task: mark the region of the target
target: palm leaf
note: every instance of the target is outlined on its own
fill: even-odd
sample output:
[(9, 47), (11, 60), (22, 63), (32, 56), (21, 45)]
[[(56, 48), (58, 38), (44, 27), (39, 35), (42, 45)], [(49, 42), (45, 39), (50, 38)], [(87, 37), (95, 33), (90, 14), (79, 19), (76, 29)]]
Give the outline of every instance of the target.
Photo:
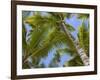
[(89, 33), (88, 29), (83, 22), (82, 24), (79, 28), (78, 32), (78, 36), (80, 45), (85, 51), (87, 54), (88, 56), (89, 54)]
[(69, 66), (83, 66), (83, 62), (81, 60), (79, 56), (76, 56), (76, 57), (68, 62), (69, 64)]
[(77, 15), (79, 19), (85, 19), (89, 18), (89, 14), (79, 14)]
[(69, 55), (74, 56), (76, 54), (75, 51), (69, 48), (63, 48), (59, 49), (56, 51), (62, 54), (62, 53), (71, 54)]
[(83, 66), (84, 65), (79, 56), (77, 54), (77, 56), (68, 61), (63, 65), (65, 66)]
[(75, 28), (69, 24), (66, 24), (65, 22), (66, 27), (68, 30), (73, 32), (74, 30), (75, 32)]

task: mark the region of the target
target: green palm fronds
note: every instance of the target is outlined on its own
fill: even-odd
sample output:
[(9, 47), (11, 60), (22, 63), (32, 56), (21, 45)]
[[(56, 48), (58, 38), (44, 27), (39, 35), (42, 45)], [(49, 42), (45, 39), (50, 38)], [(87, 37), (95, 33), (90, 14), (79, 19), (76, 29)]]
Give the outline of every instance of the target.
[(78, 35), (78, 39), (81, 47), (83, 47), (83, 48), (89, 57), (89, 27), (86, 27), (85, 23), (84, 25), (84, 21), (80, 27), (79, 26)]
[[(64, 32), (64, 27), (63, 29), (62, 24), (63, 22), (67, 30), (71, 32), (76, 30), (71, 25), (66, 23), (65, 20), (66, 18), (70, 18), (71, 14), (72, 13), (64, 13), (60, 12), (62, 13), (54, 12), (56, 13), (52, 12), (45, 12), (46, 15), (45, 16), (43, 12), (33, 12), (33, 15), (29, 17), (23, 19), (22, 36), (22, 43), (23, 47), (22, 45), (23, 51), (23, 68), (29, 68), (28, 61), (29, 57), (30, 58), (32, 59), (32, 63), (33, 67), (43, 67), (45, 66), (43, 64), (40, 66), (39, 63), (40, 59), (46, 57), (50, 51), (54, 48), (56, 49), (56, 53), (54, 54), (56, 54), (54, 59), (54, 63), (56, 61), (55, 59), (59, 60), (60, 57), (63, 53), (70, 54), (72, 56), (74, 56), (73, 60), (69, 61), (66, 66), (80, 65), (84, 65), (83, 64), (77, 53), (76, 49), (74, 45), (74, 44), (69, 37), (69, 35)], [(88, 38), (89, 32), (86, 32), (89, 30), (85, 30), (84, 25), (83, 23), (82, 26), (83, 27), (79, 27), (78, 38), (79, 38), (80, 46), (84, 48), (87, 52), (85, 53), (88, 53), (88, 46), (89, 42), (87, 42)], [(27, 33), (26, 29), (24, 24), (26, 24), (30, 25), (31, 29), (28, 35), (26, 35)], [(59, 49), (59, 45), (63, 45), (61, 44), (67, 45), (64, 47), (60, 47)], [(25, 38), (29, 37), (28, 40)], [(86, 35), (88, 36), (83, 36)], [(74, 63), (75, 60), (75, 65)], [(58, 55), (59, 57), (57, 57)], [(85, 44), (86, 43), (88, 44)]]

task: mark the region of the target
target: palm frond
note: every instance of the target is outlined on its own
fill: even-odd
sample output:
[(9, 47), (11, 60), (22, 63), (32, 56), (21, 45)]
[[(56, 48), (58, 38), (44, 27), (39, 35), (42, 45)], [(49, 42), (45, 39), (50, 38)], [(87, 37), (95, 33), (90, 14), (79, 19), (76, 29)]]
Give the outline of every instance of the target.
[(72, 32), (76, 30), (75, 29), (72, 25), (68, 24), (65, 23), (67, 29)]
[(70, 60), (63, 65), (65, 66), (83, 66), (84, 65), (79, 56), (78, 55), (74, 57)]
[(63, 49), (58, 49), (57, 52), (62, 53), (60, 54), (64, 53), (68, 54), (72, 56), (74, 56), (76, 54), (75, 51), (69, 48), (61, 48)]
[(89, 54), (89, 32), (88, 27), (87, 29), (84, 23), (82, 23), (82, 24), (79, 28), (78, 33), (78, 37), (80, 45), (85, 51), (87, 54), (88, 56)]
[(89, 18), (89, 14), (79, 14), (77, 15), (79, 19), (85, 19)]

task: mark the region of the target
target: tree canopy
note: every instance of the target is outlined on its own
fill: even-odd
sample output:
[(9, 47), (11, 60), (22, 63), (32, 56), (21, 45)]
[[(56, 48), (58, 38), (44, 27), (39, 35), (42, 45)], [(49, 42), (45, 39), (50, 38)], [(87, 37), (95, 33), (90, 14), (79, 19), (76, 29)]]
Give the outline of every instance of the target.
[[(23, 16), (22, 21), (23, 19), (22, 32), (22, 41), (23, 61), (23, 68), (44, 68), (46, 67), (44, 63), (40, 60), (47, 58), (48, 54), (54, 53), (52, 54), (54, 55), (51, 60), (51, 61), (48, 66), (49, 67), (59, 67), (59, 64), (61, 60), (61, 56), (65, 55), (63, 54), (70, 55), (69, 60), (64, 63), (63, 66), (63, 67), (72, 66), (82, 66), (84, 65), (79, 55), (78, 55), (73, 43), (69, 38), (69, 36), (67, 36), (63, 30), (62, 25), (60, 24), (64, 23), (67, 29), (70, 33), (76, 30), (75, 29), (71, 24), (66, 23), (65, 19), (67, 18), (71, 18), (73, 14), (71, 13), (53, 12), (39, 12), (35, 11), (30, 13), (33, 13), (30, 17), (29, 14), (27, 11), (25, 12), (23, 12)], [(88, 19), (89, 17), (89, 15), (85, 14), (77, 14), (78, 19), (81, 19), (83, 21), (81, 25), (79, 26), (77, 34), (77, 38), (79, 41), (80, 46), (84, 49), (87, 55), (89, 56), (89, 26), (87, 27), (84, 22), (84, 19)], [(27, 31), (26, 24), (28, 24), (28, 28), (30, 28), (29, 32)], [(73, 38), (74, 40), (74, 38), (71, 34), (71, 38)], [(27, 12), (27, 14), (25, 13)]]

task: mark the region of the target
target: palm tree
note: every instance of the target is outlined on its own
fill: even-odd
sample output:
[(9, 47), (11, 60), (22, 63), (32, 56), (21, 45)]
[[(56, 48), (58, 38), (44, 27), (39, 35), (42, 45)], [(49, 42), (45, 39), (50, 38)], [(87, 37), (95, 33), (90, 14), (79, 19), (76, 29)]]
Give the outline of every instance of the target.
[[(32, 29), (29, 35), (30, 38), (26, 41), (26, 40), (24, 37), (23, 40), (25, 39), (25, 41), (22, 41), (27, 43), (23, 43), (23, 50), (24, 55), (23, 60), (23, 64), (26, 64), (28, 60), (29, 56), (30, 57), (32, 58), (32, 62), (34, 65), (34, 66), (39, 64), (39, 60), (41, 60), (41, 57), (45, 57), (52, 48), (53, 47), (55, 46), (58, 47), (58, 42), (61, 46), (62, 44), (62, 43), (67, 45), (70, 47), (66, 48), (62, 49), (63, 48), (57, 49), (57, 51), (62, 50), (68, 51), (75, 53), (74, 55), (78, 55), (76, 54), (78, 53), (79, 58), (81, 58), (80, 62), (82, 59), (81, 65), (83, 61), (84, 65), (89, 65), (89, 61), (88, 57), (85, 52), (81, 47), (79, 43), (79, 41), (76, 41), (71, 34), (71, 33), (69, 32), (74, 30), (74, 28), (68, 24), (66, 24), (64, 20), (65, 18), (70, 16), (70, 14), (62, 13), (55, 13), (49, 12), (44, 14), (46, 15), (41, 15), (41, 13), (39, 12), (34, 12), (34, 15), (30, 17), (25, 20), (24, 21), (29, 24), (32, 28)], [(22, 37), (26, 36), (26, 32), (24, 28), (23, 29), (24, 36)], [(27, 44), (27, 49), (25, 46), (24, 48), (24, 44)], [(24, 51), (27, 50), (26, 52)]]
[(71, 34), (70, 33), (67, 28), (68, 28), (66, 25), (66, 24), (64, 20), (67, 16), (66, 15), (65, 13), (60, 13), (56, 14), (58, 13), (54, 13), (52, 14), (57, 16), (57, 14), (60, 19), (60, 22), (59, 23), (62, 28), (61, 28), (65, 33), (67, 38), (69, 38), (70, 42), (73, 43), (74, 48), (75, 48), (77, 53), (78, 53), (82, 60), (84, 64), (85, 65), (89, 65), (89, 59), (84, 50), (79, 44), (79, 42), (80, 41), (76, 40), (73, 39)]
[[(84, 19), (82, 23), (79, 27), (78, 32), (77, 34), (80, 47), (82, 47), (82, 48), (87, 56), (89, 57), (89, 24), (87, 27), (84, 22)], [(78, 55), (72, 59), (64, 64), (65, 65), (73, 66), (74, 64), (74, 66), (77, 65), (75, 66), (79, 65), (83, 65), (80, 59), (79, 60), (79, 55)]]

